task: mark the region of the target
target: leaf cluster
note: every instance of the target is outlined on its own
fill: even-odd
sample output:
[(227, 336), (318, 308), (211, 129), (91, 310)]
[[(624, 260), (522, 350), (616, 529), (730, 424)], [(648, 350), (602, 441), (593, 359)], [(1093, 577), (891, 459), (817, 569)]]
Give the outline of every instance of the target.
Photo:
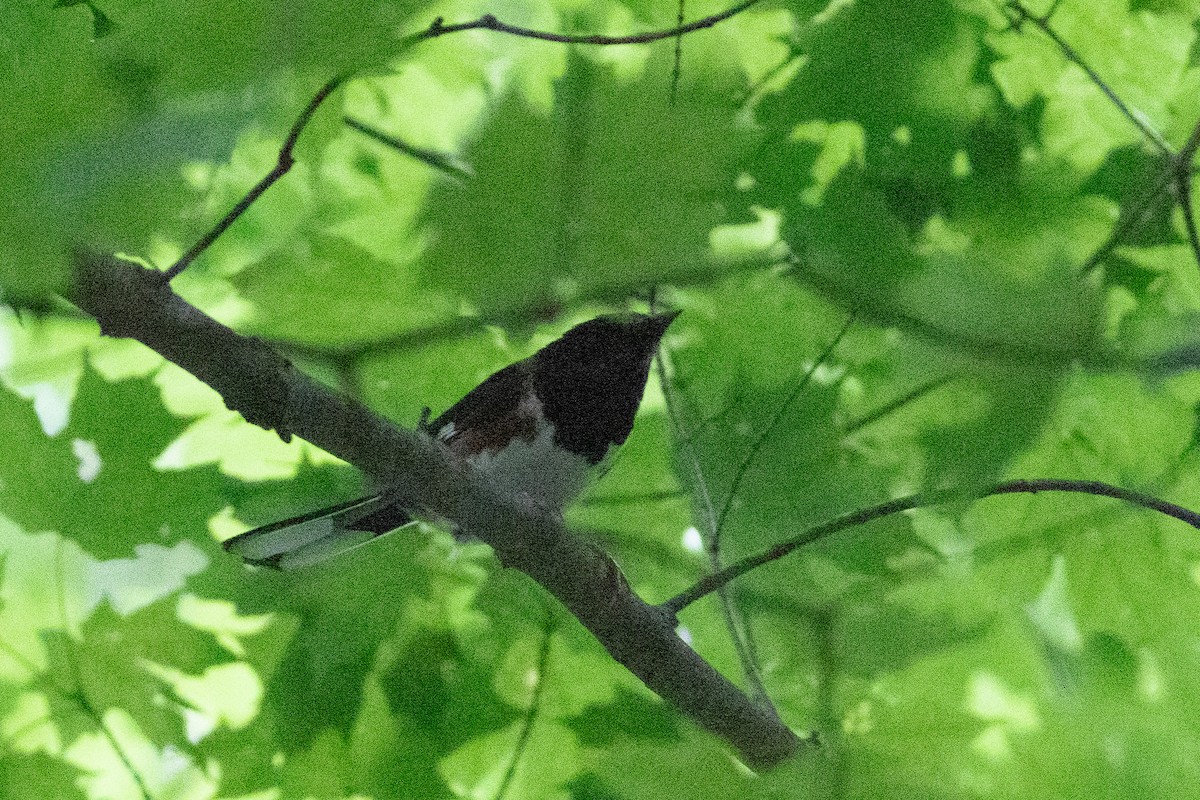
[[(1110, 797), (1189, 796), (1198, 780), (1199, 539), (1181, 523), (1090, 496), (1014, 495), (914, 511), (841, 533), (756, 570), (680, 615), (689, 641), (727, 676), (764, 692), (789, 726), (821, 732), (822, 753), (752, 778), (713, 741), (665, 708), (529, 581), (500, 569), (482, 545), (458, 546), (438, 531), (405, 532), (298, 575), (251, 574), (220, 552), (218, 537), (354, 495), (360, 478), (327, 454), (248, 426), (191, 377), (46, 298), (67, 286), (70, 247), (81, 240), (167, 268), (273, 168), (288, 131), (320, 85), (351, 73), (297, 138), (293, 166), (175, 281), (176, 289), (217, 318), (277, 345), (307, 371), (410, 427), (425, 405), (441, 411), (484, 377), (592, 314), (658, 299), (684, 311), (664, 344), (665, 384), (653, 380), (634, 434), (609, 473), (567, 517), (572, 527), (606, 545), (643, 598), (665, 601), (712, 570), (835, 516), (918, 490), (957, 487), (964, 496), (1004, 478), (1042, 476), (1110, 481), (1196, 508), (1198, 262), (1189, 181), (1200, 115), (1196, 4), (1182, 0), (1025, 3), (947, 1), (761, 4), (681, 40), (680, 82), (672, 90), (673, 42), (587, 49), (476, 30), (412, 44), (440, 14), (450, 24), (486, 13), (537, 30), (619, 35), (673, 25), (677, 6), (645, 2), (432, 7), (386, 0), (180, 4), (16, 2), (3, 10), (0, 201), (0, 379), (0, 795), (72, 797), (228, 797), (275, 790), (283, 797)], [(349, 117), (470, 169), (447, 174), (346, 126)], [(723, 9), (688, 5), (689, 19)]]

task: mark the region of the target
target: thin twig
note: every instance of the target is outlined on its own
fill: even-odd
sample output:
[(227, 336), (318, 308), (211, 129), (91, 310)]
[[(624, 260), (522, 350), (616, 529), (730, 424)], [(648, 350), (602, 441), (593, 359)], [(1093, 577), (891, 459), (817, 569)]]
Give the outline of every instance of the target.
[(1085, 62), (1080, 54), (1056, 33), (1049, 23), (1049, 17), (1056, 8), (1057, 2), (1046, 15), (1035, 15), (1018, 0), (1012, 0), (1005, 6), (1018, 15), (1015, 26), (1027, 20), (1032, 23), (1057, 45), (1069, 61), (1073, 62), (1083, 70), (1091, 80), (1138, 130), (1142, 132), (1164, 155), (1172, 154), (1173, 150), (1163, 137), (1140, 115), (1130, 108), (1090, 65)]
[[(705, 577), (688, 590), (660, 605), (665, 612), (675, 614), (702, 597), (719, 590), (733, 580), (761, 566), (781, 558), (802, 547), (845, 529), (863, 525), (874, 520), (901, 512), (923, 507), (940, 505), (962, 497), (951, 489), (912, 495), (845, 514), (815, 526), (759, 554), (745, 558), (717, 573)], [(1047, 491), (1082, 493), (1113, 498), (1150, 509), (1182, 521), (1200, 530), (1200, 514), (1180, 506), (1143, 493), (1095, 481), (1052, 479), (1031, 479), (1005, 482), (979, 494), (977, 498), (1014, 493), (1037, 493)]]
[(495, 800), (502, 800), (511, 785), (522, 757), (528, 745), (536, 719), (539, 715), (541, 700), (547, 680), (553, 634), (557, 626), (554, 610), (547, 604), (544, 634), (539, 653), (529, 706), (524, 716), (521, 729), (513, 749), (512, 756), (495, 796)]
[[(40, 667), (34, 663), (21, 651), (4, 639), (0, 637), (0, 651), (28, 673), (28, 682), (44, 685), (46, 691), (74, 700), (74, 694), (64, 689), (55, 682), (52, 674), (43, 674)], [(48, 714), (43, 717), (31, 719), (19, 726), (0, 731), (0, 750), (14, 748), (26, 732), (34, 730), (42, 724), (52, 724), (53, 714)]]
[(474, 171), (453, 154), (417, 147), (398, 138), (382, 132), (349, 116), (345, 116), (343, 120), (347, 126), (438, 170), (457, 179), (468, 179), (474, 177)]
[(1164, 191), (1173, 179), (1173, 170), (1167, 169), (1162, 172), (1155, 183), (1132, 207), (1129, 213), (1125, 214), (1108, 238), (1084, 263), (1080, 269), (1080, 275), (1087, 276), (1122, 243), (1136, 228), (1145, 223), (1154, 208), (1164, 195)]
[(1200, 233), (1198, 233), (1191, 196), (1192, 179), (1191, 181), (1190, 170), (1179, 170), (1176, 186), (1176, 192), (1190, 246), (1197, 261), (1200, 266)]
[[(721, 572), (721, 538), (725, 523), (744, 477), (766, 441), (775, 430), (786, 412), (808, 385), (817, 368), (827, 360), (833, 350), (846, 334), (856, 316), (852, 312), (841, 329), (801, 379), (788, 397), (780, 404), (771, 420), (763, 429), (738, 467), (723, 504), (707, 536), (706, 548), (712, 573)], [(774, 708), (765, 687), (761, 680), (761, 665), (757, 655), (757, 650), (751, 629), (736, 611), (731, 598), (726, 596), (722, 589), (722, 606), (738, 652), (742, 656), (746, 673), (761, 700), (770, 707)], [(705, 480), (693, 452), (693, 460), (699, 481)], [(736, 634), (740, 627), (741, 635)]]
[(66, 582), (63, 568), (64, 540), (60, 539), (56, 545), (55, 564), (55, 577), (58, 589), (57, 597), (63, 632), (64, 646), (64, 657), (72, 674), (74, 689), (63, 693), (74, 700), (86, 716), (95, 724), (109, 744), (138, 788), (143, 800), (149, 800), (152, 796), (142, 776), (106, 722), (102, 713), (92, 704), (77, 660), (70, 644), (71, 636), (70, 622), (66, 604), (65, 589)]
[(903, 407), (945, 386), (959, 377), (956, 373), (934, 379), (913, 389), (909, 392), (870, 412), (858, 419), (844, 425), (841, 432), (842, 436), (848, 436), (876, 422)]
[[(702, 505), (705, 547), (711, 573), (720, 572), (720, 548), (712, 544), (719, 536), (719, 527), (711, 492), (693, 445), (693, 439), (684, 429), (681, 413), (676, 405), (674, 387), (668, 380), (661, 349), (655, 364), (667, 409), (680, 448), (693, 473), (693, 480)], [(752, 635), (737, 609), (727, 589), (721, 586), (718, 590), (718, 597), (726, 627), (745, 676), (757, 701), (774, 713), (774, 708), (761, 677), (761, 669), (756, 657), (756, 652), (749, 640)]]
[(827, 360), (849, 330), (856, 317), (856, 312), (852, 311), (841, 328), (810, 368), (807, 369), (790, 394), (778, 407), (769, 423), (762, 429), (746, 455), (738, 466), (721, 510), (717, 517), (716, 526), (712, 539), (712, 550), (719, 550), (719, 541), (724, 525), (743, 480), (749, 469), (769, 437), (773, 434), (786, 413), (810, 382), (817, 368)]
[[(679, 33), (675, 36), (672, 72), (670, 86), (670, 101), (673, 105), (677, 100), (681, 74), (681, 67), (683, 34)], [(685, 18), (685, 0), (677, 0), (677, 27), (683, 27)]]
[[(100, 730), (140, 790), (144, 800), (149, 800), (149, 792), (141, 776), (125, 753), (99, 712), (91, 703), (84, 688), (81, 674), (77, 662), (69, 649), (69, 644), (64, 644), (64, 653), (75, 689), (65, 688), (58, 685), (50, 675), (42, 675), (37, 666), (22, 653), (4, 639), (0, 639), (0, 650), (29, 673), (31, 680), (43, 685), (45, 691), (54, 693), (74, 703), (82, 714)], [(52, 724), (53, 717), (49, 715), (43, 718), (31, 720), (25, 725), (6, 732), (0, 743), (10, 746), (16, 743), (27, 730), (32, 730), (43, 724)], [(56, 558), (56, 573), (60, 589), (58, 600), (64, 627), (64, 638), (69, 639), (70, 633), (67, 628), (61, 564), (62, 542), (59, 542)]]
[(746, 0), (722, 12), (685, 24), (668, 29), (625, 36), (560, 34), (512, 25), (498, 20), (494, 15), (486, 14), (475, 20), (446, 26), (441, 18), (434, 21), (429, 28), (412, 37), (418, 39), (427, 39), (467, 30), (484, 29), (527, 38), (560, 43), (608, 46), (626, 44), (645, 44), (709, 28), (744, 11), (757, 4), (761, 0)]
[(275, 167), (248, 191), (246, 195), (211, 229), (163, 274), (163, 280), (168, 282), (184, 270), (242, 215), (256, 199), (288, 172), (294, 164), (293, 150), (300, 135), (322, 103), (346, 80), (348, 76), (338, 76), (326, 83), (314, 96), (293, 125), (279, 152)]
[(1194, 126), (1188, 140), (1180, 151), (1178, 155), (1179, 160), (1184, 163), (1190, 164), (1200, 146), (1200, 120)]
[(1191, 196), (1193, 160), (1200, 143), (1200, 121), (1198, 121), (1183, 148), (1176, 154), (1168, 154), (1166, 167), (1158, 176), (1153, 186), (1135, 203), (1106, 240), (1085, 262), (1079, 271), (1083, 275), (1089, 274), (1139, 226), (1145, 223), (1154, 209), (1166, 194), (1167, 186), (1173, 182), (1177, 199), (1183, 213), (1185, 226), (1189, 241), (1196, 259), (1200, 264), (1200, 234), (1197, 229)]
[[(404, 39), (396, 49), (401, 52), (418, 43), (450, 34), (475, 29), (490, 30), (517, 36), (567, 44), (608, 45), (648, 43), (708, 28), (757, 4), (760, 0), (745, 1), (723, 12), (670, 29), (624, 36), (556, 34), (504, 23), (489, 13), (469, 22), (446, 25), (440, 16), (426, 29)], [(211, 229), (163, 274), (163, 280), (168, 282), (181, 273), (222, 234), (268, 189), (291, 170), (294, 163), (293, 151), (298, 138), (322, 103), (340, 86), (354, 76), (346, 74), (333, 78), (317, 92), (293, 125), (280, 150), (275, 167), (265, 176)]]
[(815, 654), (818, 667), (817, 684), (814, 690), (814, 716), (816, 731), (829, 731), (830, 740), (822, 739), (824, 744), (833, 744), (824, 748), (825, 757), (818, 765), (820, 785), (828, 787), (827, 797), (840, 798), (849, 796), (847, 785), (847, 749), (842, 745), (844, 725), (836, 707), (838, 679), (843, 673), (838, 645), (845, 639), (837, 632), (834, 612), (827, 605), (807, 609), (804, 615), (816, 640)]
[(1193, 161), (1196, 150), (1200, 143), (1200, 121), (1198, 121), (1184, 146), (1174, 161), (1176, 183), (1175, 188), (1178, 201), (1183, 214), (1185, 227), (1194, 256), (1200, 266), (1200, 240), (1191, 197)]
[(781, 74), (799, 58), (800, 54), (794, 49), (790, 49), (788, 55), (747, 87), (737, 99), (736, 104), (739, 108), (749, 103), (753, 97)]
[(585, 498), (579, 505), (587, 507), (631, 505), (641, 503), (663, 502), (678, 499), (685, 496), (685, 493), (678, 489), (649, 492), (606, 495)]
[[(84, 688), (78, 664), (69, 649), (65, 649), (64, 655), (73, 678), (75, 689), (65, 689), (57, 684), (52, 677), (40, 673), (37, 666), (6, 641), (0, 638), (0, 649), (28, 672), (31, 680), (43, 686), (45, 692), (53, 692), (74, 704), (79, 712), (88, 718), (104, 736), (140, 791), (144, 800), (149, 800), (150, 793), (141, 776), (104, 720), (102, 715), (91, 703)], [(41, 718), (33, 719), (21, 726), (5, 732), (0, 744), (10, 747), (14, 746), (27, 731), (31, 731), (44, 724), (53, 724), (54, 720), (52, 714)], [(60, 608), (65, 606), (60, 595)], [(69, 631), (63, 637), (69, 639)], [(64, 648), (70, 647), (64, 643)]]

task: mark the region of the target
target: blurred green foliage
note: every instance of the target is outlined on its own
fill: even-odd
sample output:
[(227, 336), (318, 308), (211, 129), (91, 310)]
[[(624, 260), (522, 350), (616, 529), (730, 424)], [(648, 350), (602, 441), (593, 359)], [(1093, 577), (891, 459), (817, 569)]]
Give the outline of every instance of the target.
[[(69, 281), (68, 251), (80, 241), (167, 267), (273, 166), (285, 134), (319, 85), (356, 70), (299, 138), (296, 165), (174, 283), (183, 296), (239, 330), (271, 340), (307, 370), (408, 426), (589, 315), (659, 299), (685, 311), (664, 342), (674, 421), (654, 380), (628, 446), (567, 519), (613, 552), (635, 588), (654, 603), (680, 592), (709, 568), (696, 531), (720, 515), (723, 562), (754, 553), (829, 517), (929, 486), (975, 489), (1008, 476), (1104, 479), (1198, 509), (1196, 334), (1200, 271), (1163, 170), (1200, 120), (1196, 3), (1068, 0), (1034, 6), (1018, 25), (1008, 5), (970, 0), (762, 4), (681, 42), (680, 82), (672, 92), (673, 43), (590, 49), (473, 31), (401, 49), (405, 35), (486, 14), (545, 30), (619, 34), (673, 25), (676, 4), (309, 2), (15, 2), (0, 9), (0, 219), (0, 623), (0, 797), (112, 798), (314, 797), (869, 798), (1192, 797), (1200, 780), (1200, 535), (1177, 522), (1088, 495), (1008, 496), (914, 512), (845, 532), (750, 573), (729, 590), (770, 696), (787, 724), (820, 733), (824, 749), (757, 778), (650, 694), (535, 585), (498, 567), (487, 549), (426, 528), (385, 537), (340, 559), (293, 575), (247, 570), (219, 550), (220, 537), (361, 492), (359, 476), (329, 455), (249, 426), (197, 381), (132, 342), (109, 340), (52, 295)], [(740, 684), (747, 680), (720, 606), (710, 597), (681, 615), (695, 648)], [(470, 175), (444, 175), (342, 125), (343, 114), (470, 166)], [(1132, 109), (1132, 120), (1096, 84), (1085, 63)], [(685, 9), (690, 20), (722, 9), (708, 1)], [(1035, 23), (1052, 6), (1048, 24), (1070, 55)]]

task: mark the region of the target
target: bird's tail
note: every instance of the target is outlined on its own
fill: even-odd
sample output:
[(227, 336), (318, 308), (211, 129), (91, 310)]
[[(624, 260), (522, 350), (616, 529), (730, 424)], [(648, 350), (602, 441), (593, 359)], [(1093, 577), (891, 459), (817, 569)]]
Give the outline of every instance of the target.
[(409, 514), (393, 500), (377, 495), (370, 495), (251, 530), (222, 542), (225, 550), (241, 557), (248, 563), (284, 570), (291, 570), (315, 564), (366, 543), (378, 536), (413, 521)]

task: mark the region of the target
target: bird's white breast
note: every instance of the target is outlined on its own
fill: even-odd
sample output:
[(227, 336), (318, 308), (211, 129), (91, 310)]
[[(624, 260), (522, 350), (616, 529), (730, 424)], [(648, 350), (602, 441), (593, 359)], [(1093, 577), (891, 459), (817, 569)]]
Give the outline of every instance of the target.
[(537, 421), (533, 439), (516, 438), (504, 447), (494, 451), (486, 450), (472, 456), (468, 459), (475, 467), (489, 476), (502, 491), (519, 496), (525, 496), (544, 509), (558, 513), (586, 487), (591, 464), (584, 458), (554, 444), (554, 427), (542, 415), (539, 401), (531, 396), (521, 404), (538, 404), (522, 411), (533, 415)]

